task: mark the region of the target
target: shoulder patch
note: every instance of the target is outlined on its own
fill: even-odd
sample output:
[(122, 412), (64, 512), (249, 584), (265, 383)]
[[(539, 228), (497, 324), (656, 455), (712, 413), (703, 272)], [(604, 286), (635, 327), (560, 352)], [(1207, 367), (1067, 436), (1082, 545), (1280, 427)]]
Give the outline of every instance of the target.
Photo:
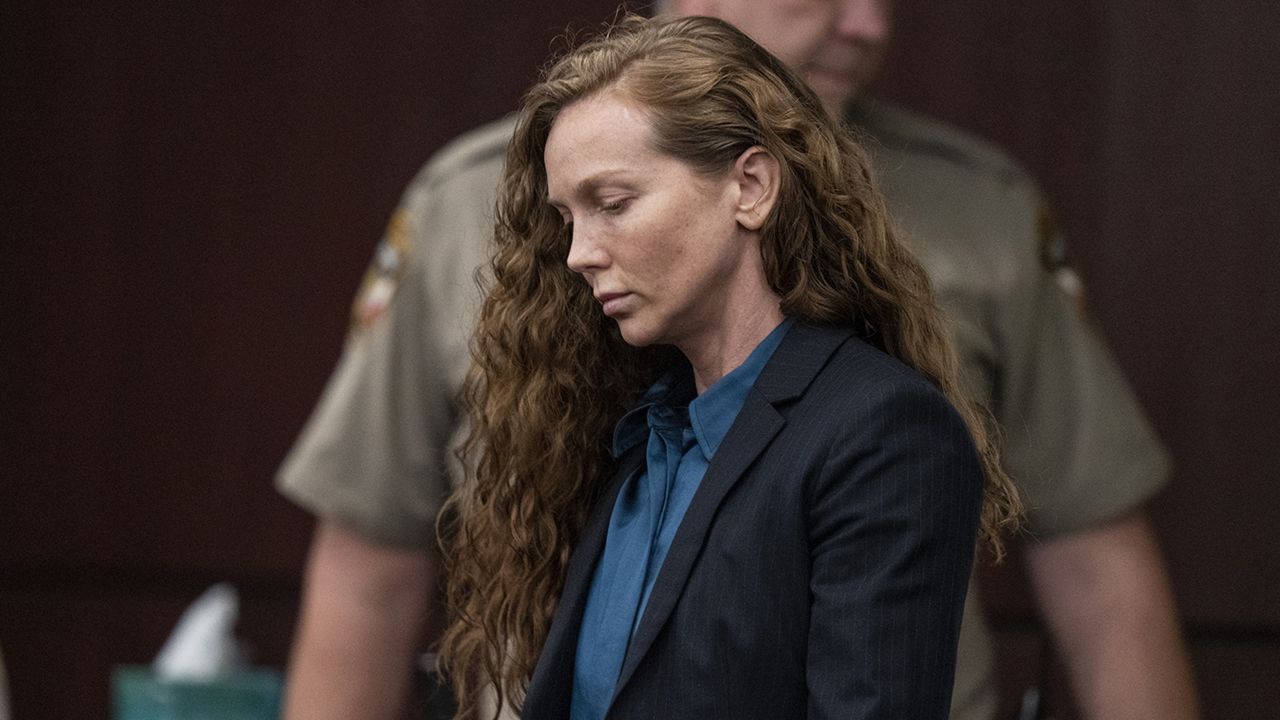
[(354, 333), (374, 325), (385, 313), (392, 301), (401, 278), (411, 250), (410, 237), (410, 220), (407, 210), (402, 207), (393, 213), (382, 239), (377, 246), (373, 259), (365, 273), (353, 304), (350, 330)]
[(1047, 202), (1041, 200), (1037, 215), (1037, 230), (1040, 258), (1044, 271), (1050, 275), (1056, 284), (1072, 301), (1079, 315), (1086, 320), (1088, 316), (1083, 283), (1070, 263), (1070, 259), (1063, 233), (1059, 230), (1055, 215)]

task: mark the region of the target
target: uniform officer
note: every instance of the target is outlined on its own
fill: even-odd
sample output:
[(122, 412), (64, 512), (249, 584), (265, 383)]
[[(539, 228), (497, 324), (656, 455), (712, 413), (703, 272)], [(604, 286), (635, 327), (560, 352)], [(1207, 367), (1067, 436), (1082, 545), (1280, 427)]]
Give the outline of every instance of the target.
[[(931, 273), (954, 334), (970, 386), (993, 411), (1005, 430), (1008, 469), (1023, 491), (1033, 536), (1025, 555), (1037, 599), (1087, 717), (1195, 718), (1194, 693), (1164, 571), (1141, 505), (1168, 481), (1167, 460), (1112, 359), (1080, 308), (1078, 282), (1060, 260), (1060, 241), (1033, 180), (998, 149), (939, 122), (857, 96), (876, 71), (889, 37), (891, 0), (670, 0), (670, 13), (715, 15), (733, 22), (803, 74), (828, 106), (866, 134), (891, 210)], [(319, 518), (307, 570), (304, 603), (290, 671), (286, 718), (394, 717), (407, 693), (410, 667), (437, 574), (431, 548), (434, 517), (455, 476), (449, 446), (457, 435), (455, 397), (468, 363), (468, 336), (480, 298), (471, 273), (487, 260), (495, 187), (512, 121), (505, 120), (468, 133), (439, 152), (412, 181), (387, 229), (355, 302), (352, 329), (339, 365), (305, 430), (279, 472), (279, 489)], [(952, 716), (961, 720), (990, 720), (995, 707), (991, 641), (971, 589), (961, 640)]]

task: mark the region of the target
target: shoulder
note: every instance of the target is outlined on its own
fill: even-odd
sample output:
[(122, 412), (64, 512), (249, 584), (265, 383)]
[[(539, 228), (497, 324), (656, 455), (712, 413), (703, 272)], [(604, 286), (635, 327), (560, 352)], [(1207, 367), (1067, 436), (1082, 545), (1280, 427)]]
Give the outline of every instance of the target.
[(982, 477), (980, 459), (965, 421), (940, 389), (926, 377), (894, 357), (858, 337), (850, 336), (831, 356), (799, 403), (788, 414), (788, 422), (801, 447), (812, 447), (820, 458), (820, 469), (811, 476), (811, 499), (860, 487), (878, 493), (886, 490), (885, 482), (897, 483), (898, 490), (912, 488), (932, 494), (943, 492), (957, 500), (980, 496)]
[[(400, 349), (412, 338), (420, 338), (419, 348), (447, 343), (453, 359), (466, 359), (466, 332), (472, 321), (471, 311), (480, 305), (473, 273), (488, 261), (495, 202), (508, 144), (515, 123), (514, 116), (481, 126), (448, 142), (428, 160), (405, 189), (391, 217), (356, 303), (365, 324), (382, 315), (383, 309), (395, 307), (389, 314), (400, 327), (419, 328), (427, 317), (439, 323), (420, 333), (398, 332), (394, 335)], [(465, 367), (453, 361), (449, 369), (456, 377)], [(393, 303), (391, 298), (401, 296), (407, 290), (415, 295)]]
[(925, 404), (945, 413), (950, 410), (950, 404), (940, 390), (924, 376), (898, 359), (858, 336), (851, 328), (840, 326), (819, 326), (797, 323), (777, 354), (781, 363), (788, 364), (794, 380), (803, 381), (807, 372), (803, 364), (816, 351), (820, 353), (825, 345), (830, 351), (805, 388), (800, 405), (805, 411), (852, 419), (862, 418), (864, 422), (867, 414), (881, 411), (896, 404)]
[(967, 228), (978, 238), (1011, 234), (1023, 236), (1042, 208), (1043, 198), (1036, 181), (1024, 167), (996, 145), (946, 123), (883, 102), (867, 100), (851, 106), (846, 120), (868, 149), (881, 187), (893, 212), (908, 234), (929, 236), (944, 234), (951, 237)]
[(876, 452), (898, 451), (929, 453), (941, 457), (971, 457), (974, 451), (968, 428), (960, 414), (939, 387), (922, 374), (895, 357), (857, 337), (851, 337), (835, 354), (815, 383), (819, 396), (826, 395), (818, 411), (831, 413), (833, 429), (841, 439), (838, 444), (851, 448), (872, 448)]
[(827, 382), (835, 386), (844, 385), (850, 390), (847, 394), (854, 402), (883, 409), (887, 405), (922, 402), (943, 409), (950, 409), (950, 404), (941, 391), (927, 378), (895, 357), (857, 336), (852, 336), (837, 351), (823, 374)]
[(405, 191), (404, 206), (421, 202), (428, 194), (443, 192), (472, 193), (478, 191), (486, 199), (493, 196), (503, 165), (506, 149), (515, 127), (515, 116), (508, 116), (465, 133), (450, 141), (434, 154), (417, 174)]
[(489, 165), (496, 161), (501, 164), (505, 151), (514, 131), (516, 118), (513, 114), (476, 128), (453, 139), (436, 152), (424, 168), (424, 172), (443, 177), (467, 172), (479, 166)]
[(1020, 164), (997, 146), (946, 123), (882, 102), (865, 100), (851, 107), (847, 119), (866, 145), (894, 221), (925, 264), (937, 287), (945, 290), (1002, 296), (1038, 277), (1040, 252), (1051, 215), (1036, 181)]
[(403, 245), (412, 263), (420, 264), (429, 257), (444, 281), (454, 282), (445, 276), (457, 273), (458, 268), (475, 268), (484, 262), (492, 229), (493, 212), (507, 147), (516, 121), (512, 116), (485, 125), (455, 138), (433, 155), (419, 171), (402, 194), (392, 224), (404, 235)]
[(870, 99), (857, 102), (850, 108), (847, 119), (871, 146), (872, 151), (891, 152), (902, 158), (912, 158), (919, 162), (931, 162), (963, 172), (1005, 183), (1034, 185), (1033, 179), (1019, 163), (1000, 147), (972, 133), (950, 124), (885, 101)]

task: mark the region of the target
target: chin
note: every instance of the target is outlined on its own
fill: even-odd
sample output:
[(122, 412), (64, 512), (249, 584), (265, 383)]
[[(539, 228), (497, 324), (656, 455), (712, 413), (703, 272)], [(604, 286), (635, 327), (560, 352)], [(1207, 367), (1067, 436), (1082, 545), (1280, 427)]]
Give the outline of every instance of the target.
[(653, 328), (644, 326), (638, 323), (632, 317), (618, 322), (619, 331), (624, 341), (629, 345), (637, 348), (650, 346), (659, 342), (659, 333)]
[(649, 346), (654, 342), (651, 336), (646, 334), (641, 333), (629, 332), (625, 329), (620, 327), (622, 339), (629, 345), (637, 348)]

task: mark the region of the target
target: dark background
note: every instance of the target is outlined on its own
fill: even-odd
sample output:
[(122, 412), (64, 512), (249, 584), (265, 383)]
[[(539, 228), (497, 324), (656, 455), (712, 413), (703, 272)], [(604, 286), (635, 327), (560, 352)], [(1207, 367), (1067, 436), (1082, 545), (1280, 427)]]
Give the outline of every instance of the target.
[[(271, 475), (311, 408), (339, 352), (352, 293), (401, 189), (434, 148), (471, 126), (510, 110), (565, 24), (592, 25), (612, 15), (611, 0), (384, 0), (362, 4), (222, 1), (94, 3), (16, 0), (0, 18), (3, 258), (0, 388), (0, 632), (17, 718), (105, 718), (110, 665), (150, 661), (184, 606), (212, 582), (231, 579), (243, 593), (241, 631), (262, 664), (284, 664), (311, 520), (272, 492)], [(1278, 174), (1280, 8), (1268, 0), (995, 3), (978, 0), (899, 0), (897, 40), (877, 92), (975, 131), (1008, 148), (1039, 177), (1066, 227), (1097, 318), (1178, 464), (1174, 484), (1152, 507), (1185, 620), (1207, 718), (1264, 718), (1280, 704), (1280, 569), (1270, 532), (1280, 523), (1276, 482), (1280, 459), (1280, 270)], [(1002, 633), (1009, 689), (1054, 667), (1015, 576), (989, 593)]]

